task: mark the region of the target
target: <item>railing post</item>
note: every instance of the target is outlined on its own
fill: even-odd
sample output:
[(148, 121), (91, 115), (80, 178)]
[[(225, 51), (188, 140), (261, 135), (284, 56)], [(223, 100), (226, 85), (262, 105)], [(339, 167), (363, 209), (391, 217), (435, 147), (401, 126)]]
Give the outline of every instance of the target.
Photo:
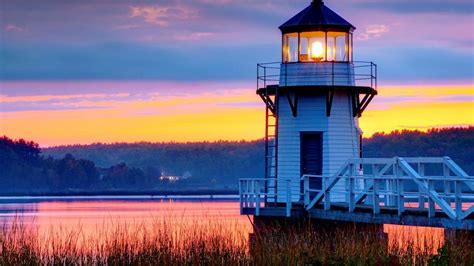
[(403, 188), (403, 181), (402, 179), (403, 175), (404, 174), (400, 175), (400, 168), (398, 164), (398, 162), (395, 168), (396, 186), (397, 203), (398, 215), (401, 216), (404, 211), (404, 207)]
[[(433, 200), (428, 194), (428, 217), (430, 218), (435, 217), (435, 204)], [(428, 183), (428, 187), (430, 191), (434, 190), (434, 183), (433, 181), (428, 179), (427, 181)]]
[[(419, 208), (424, 209), (425, 207), (425, 196), (423, 195), (424, 193), (422, 192), (420, 187), (418, 187), (419, 200), (418, 198), (418, 200)], [(418, 163), (418, 172), (420, 176), (424, 176), (425, 174), (424, 168), (424, 164), (422, 163)]]
[(240, 180), (239, 181), (239, 202), (240, 210), (240, 214), (243, 214), (243, 199), (242, 182), (244, 181)]
[(350, 167), (349, 184), (349, 212), (353, 212), (355, 209), (355, 202), (354, 183), (354, 164), (351, 164)]
[(254, 184), (253, 180), (249, 180), (247, 184), (247, 193), (248, 197), (247, 202), (247, 207), (249, 208), (253, 208), (253, 184)]
[(450, 203), (452, 202), (450, 197), (451, 191), (451, 180), (449, 180), (449, 176), (450, 176), (449, 172), (449, 168), (447, 167), (445, 163), (443, 163), (443, 170), (444, 188), (444, 192), (446, 197), (445, 199), (448, 204), (452, 204)]
[(404, 202), (404, 183), (402, 179), (398, 179), (398, 185), (397, 183), (398, 191), (397, 190), (398, 198), (398, 214), (400, 217), (403, 213), (405, 209)]
[[(395, 185), (396, 187), (397, 169), (399, 161), (397, 156), (395, 162), (392, 166), (392, 170), (394, 174), (395, 175), (391, 178), (389, 178), (386, 180), (387, 184), (387, 189), (386, 189), (388, 193), (386, 194), (393, 194), (391, 193), (396, 191)], [(385, 195), (385, 206), (395, 206), (396, 204), (396, 196), (390, 195)]]
[(380, 202), (379, 204), (380, 199), (379, 197), (378, 190), (380, 182), (379, 178), (380, 178), (379, 166), (375, 164), (373, 166), (373, 177), (374, 175), (373, 184), (373, 193), (372, 199), (373, 213), (375, 214), (379, 214), (380, 212)]
[(260, 215), (260, 184), (259, 186), (260, 182), (260, 181), (257, 180), (255, 184), (256, 202), (256, 206), (255, 215), (258, 216)]
[(286, 211), (286, 215), (287, 217), (291, 217), (292, 200), (291, 195), (292, 197), (291, 188), (291, 180), (287, 180), (287, 196)]
[(455, 180), (455, 211), (457, 220), (460, 220), (462, 217), (463, 212), (462, 207), (462, 182), (457, 180), (456, 182)]
[(372, 61), (370, 65), (371, 73), (371, 79), (370, 77), (371, 83), (371, 88), (374, 88), (373, 83), (373, 76), (374, 78), (373, 71), (373, 63)]
[(309, 184), (309, 180), (308, 176), (304, 176), (304, 200), (305, 208), (308, 204), (309, 206), (310, 201)]
[(328, 177), (324, 177), (323, 180), (323, 184), (322, 188), (324, 189), (324, 210), (329, 211), (331, 207), (331, 199), (330, 192), (327, 188), (327, 185), (329, 181), (329, 179)]
[(380, 205), (379, 201), (380, 201), (378, 190), (380, 185), (380, 181), (378, 175), (379, 174), (377, 174), (374, 179), (373, 186), (373, 213), (375, 214), (379, 214), (380, 212)]
[(377, 82), (377, 65), (375, 64), (374, 63), (375, 67), (375, 88), (377, 91), (377, 85), (378, 87)]
[(262, 67), (264, 68), (264, 88), (266, 88), (266, 82), (267, 78), (266, 71), (266, 67)]

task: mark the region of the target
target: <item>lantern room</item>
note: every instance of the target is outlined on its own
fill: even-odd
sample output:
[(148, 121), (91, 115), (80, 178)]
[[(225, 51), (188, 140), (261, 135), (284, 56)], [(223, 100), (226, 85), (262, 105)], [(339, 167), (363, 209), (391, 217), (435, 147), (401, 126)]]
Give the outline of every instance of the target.
[(353, 43), (353, 32), (356, 28), (323, 4), (322, 0), (315, 0), (305, 9), (279, 27), (282, 32), (282, 63), (305, 62), (325, 62), (329, 61), (340, 62), (352, 62), (353, 53), (352, 49)]
[(302, 86), (356, 86), (353, 61), (353, 34), (355, 27), (350, 23), (326, 6), (322, 0), (313, 0), (310, 5), (279, 27), (282, 33), (282, 65), (279, 84), (281, 87)]
[(326, 61), (345, 62), (352, 62), (352, 33), (329, 31), (309, 31), (311, 32), (289, 33), (283, 35), (282, 63), (302, 62), (322, 62)]

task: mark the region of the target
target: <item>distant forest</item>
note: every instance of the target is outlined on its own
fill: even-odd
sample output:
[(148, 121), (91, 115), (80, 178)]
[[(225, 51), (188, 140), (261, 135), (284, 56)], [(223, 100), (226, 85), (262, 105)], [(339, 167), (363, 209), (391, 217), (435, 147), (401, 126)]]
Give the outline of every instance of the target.
[[(21, 140), (13, 140), (3, 136), (0, 140), (0, 194), (64, 194), (125, 193), (145, 193), (217, 191), (237, 191), (238, 178), (251, 177), (263, 177), (263, 162), (264, 144), (263, 140), (234, 142), (221, 141), (217, 142), (179, 143), (150, 143), (146, 142), (129, 144), (125, 143), (60, 146), (41, 150), (35, 142)], [(467, 128), (433, 129), (427, 132), (413, 131), (395, 131), (388, 134), (378, 133), (363, 141), (363, 157), (388, 157), (449, 156), (455, 161), (469, 174), (474, 174), (474, 127)]]

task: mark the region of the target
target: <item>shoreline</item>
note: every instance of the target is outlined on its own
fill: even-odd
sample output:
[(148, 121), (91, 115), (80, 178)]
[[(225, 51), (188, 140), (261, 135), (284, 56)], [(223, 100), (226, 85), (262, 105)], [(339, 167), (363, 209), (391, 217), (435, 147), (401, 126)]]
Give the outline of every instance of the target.
[(0, 196), (0, 201), (5, 200), (70, 200), (133, 200), (158, 200), (163, 199), (186, 200), (238, 200), (239, 196), (235, 194), (230, 195), (138, 195), (132, 196), (128, 195), (105, 195), (83, 196), (18, 196)]
[(79, 198), (114, 198), (121, 199), (119, 198), (155, 199), (178, 198), (194, 198), (198, 199), (205, 198), (211, 199), (216, 198), (238, 198), (239, 191), (234, 190), (185, 190), (181, 191), (140, 191), (136, 192), (126, 191), (97, 191), (91, 192), (85, 191), (63, 192), (52, 193), (48, 192), (42, 193), (41, 192), (35, 193), (4, 193), (0, 194), (0, 200), (5, 199), (33, 199), (66, 198), (76, 199)]

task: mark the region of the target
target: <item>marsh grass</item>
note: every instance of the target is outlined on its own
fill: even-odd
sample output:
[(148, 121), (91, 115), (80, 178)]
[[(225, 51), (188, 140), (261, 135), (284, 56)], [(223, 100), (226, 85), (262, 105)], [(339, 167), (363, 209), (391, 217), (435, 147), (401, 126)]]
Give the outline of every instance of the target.
[(407, 238), (404, 245), (392, 244), (380, 229), (369, 227), (362, 231), (354, 226), (347, 226), (330, 230), (322, 228), (318, 229), (311, 225), (288, 227), (272, 226), (258, 230), (259, 234), (243, 230), (238, 223), (200, 218), (190, 219), (182, 219), (178, 217), (163, 217), (154, 219), (152, 223), (107, 223), (106, 227), (100, 225), (91, 230), (80, 225), (72, 227), (54, 227), (42, 231), (37, 228), (23, 225), (17, 220), (8, 226), (4, 226), (0, 234), (0, 265), (170, 265), (342, 265), (474, 265), (474, 243), (471, 235), (464, 232), (450, 233), (442, 242), (426, 237), (421, 245)]

